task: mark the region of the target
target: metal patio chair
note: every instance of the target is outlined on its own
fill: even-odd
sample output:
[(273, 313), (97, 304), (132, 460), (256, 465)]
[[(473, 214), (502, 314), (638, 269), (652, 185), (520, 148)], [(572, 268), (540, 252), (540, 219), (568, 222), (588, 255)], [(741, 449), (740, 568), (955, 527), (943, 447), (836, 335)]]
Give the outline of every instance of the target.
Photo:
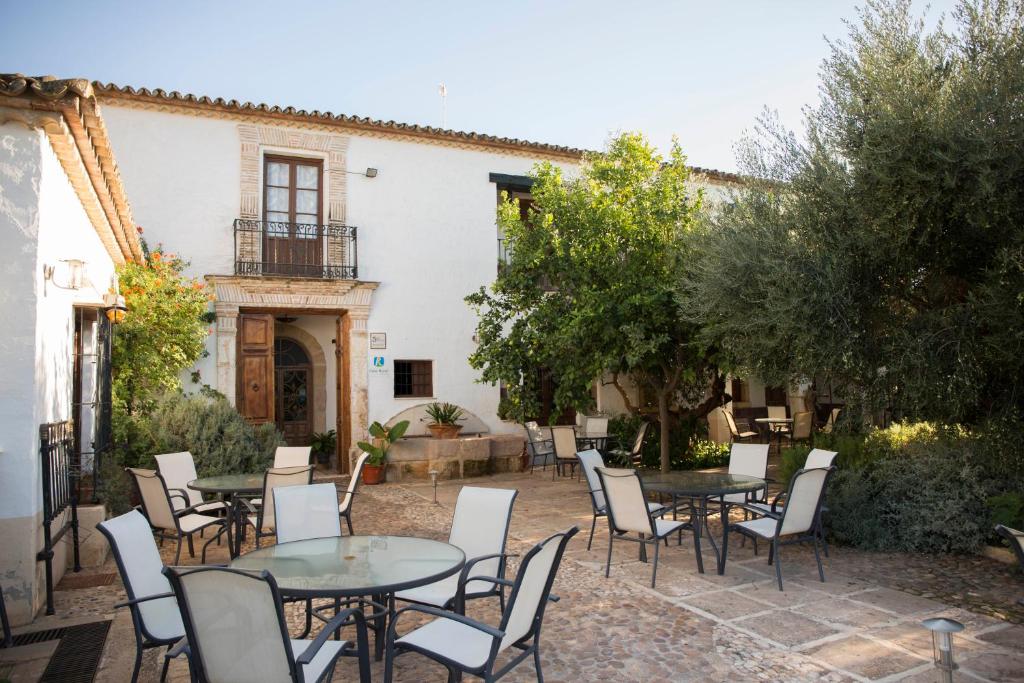
[[(497, 628), (462, 615), (429, 607), (413, 605), (400, 610), (391, 621), (388, 630), (384, 677), (385, 683), (393, 683), (395, 656), (407, 652), (417, 652), (443, 665), (449, 670), (449, 681), (460, 680), (463, 672), (478, 676), (488, 683), (498, 680), (532, 655), (538, 681), (543, 681), (539, 641), (547, 602), (559, 600), (550, 592), (567, 543), (579, 530), (576, 526), (553, 535), (535, 546), (524, 556), (514, 581), (483, 576), (479, 579), (510, 587), (510, 595)], [(400, 637), (396, 637), (397, 623), (407, 612), (419, 612), (436, 618)], [(522, 651), (496, 672), (495, 665), (498, 655), (511, 647)]]
[(756, 519), (738, 522), (730, 525), (730, 529), (751, 537), (754, 541), (755, 556), (758, 538), (770, 541), (769, 564), (774, 563), (779, 590), (783, 591), (780, 550), (782, 545), (807, 542), (812, 543), (820, 580), (825, 581), (818, 545), (819, 540), (818, 523), (822, 501), (829, 476), (835, 467), (810, 469), (801, 469), (792, 476), (784, 505), (778, 508), (775, 503), (766, 511), (763, 506), (752, 506), (745, 504), (739, 506), (763, 516)]
[[(783, 419), (787, 418), (787, 411), (786, 406), (767, 406), (768, 418)], [(774, 433), (784, 434), (790, 431), (789, 425), (785, 424), (768, 424)]]
[(229, 506), (223, 501), (205, 501), (199, 491), (189, 488), (188, 483), (198, 478), (193, 455), (188, 451), (183, 452), (160, 454), (156, 455), (157, 468), (171, 492), (183, 494), (172, 498), (172, 504), (177, 511), (191, 506), (196, 512), (207, 514), (227, 513)]
[(361, 482), (363, 470), (369, 455), (368, 453), (361, 452), (356, 462), (352, 472), (343, 498), (338, 506), (338, 510), (340, 517), (345, 519), (349, 534), (354, 535), (351, 518), (352, 506), (358, 487)]
[(179, 563), (182, 538), (186, 538), (190, 557), (195, 557), (193, 542), (193, 535), (209, 527), (216, 526), (220, 527), (217, 531), (204, 545), (202, 551), (202, 560), (205, 564), (206, 549), (211, 543), (220, 540), (221, 533), (227, 533), (229, 548), (231, 543), (231, 530), (228, 518), (197, 513), (191, 506), (175, 510), (172, 501), (172, 497), (184, 497), (179, 493), (170, 493), (160, 472), (136, 468), (127, 468), (134, 482), (142, 504), (142, 510), (150, 525), (160, 536), (161, 540), (168, 538), (178, 541), (174, 562)]
[(642, 421), (638, 430), (632, 446), (628, 451), (621, 448), (609, 451), (609, 455), (620, 465), (624, 467), (639, 467), (642, 463), (642, 454), (643, 444), (650, 425), (647, 421)]
[[(682, 529), (692, 527), (690, 522), (664, 520), (657, 517), (651, 513), (641, 479), (635, 469), (621, 469), (597, 468), (600, 483), (607, 501), (609, 528), (609, 545), (606, 566), (606, 577), (610, 576), (610, 570), (613, 542), (617, 539), (640, 543), (643, 550), (649, 544), (654, 546), (654, 556), (651, 587), (655, 587), (660, 543), (663, 539), (667, 545), (667, 536), (678, 532), (680, 546)], [(638, 534), (637, 539), (626, 535), (630, 533)]]
[[(593, 517), (587, 549), (591, 549), (597, 518), (607, 516), (607, 502), (596, 469), (606, 467), (599, 451), (594, 448), (577, 453), (581, 469), (586, 479), (592, 504)], [(652, 515), (661, 516), (670, 509), (660, 503), (648, 502), (648, 507)]]
[(813, 414), (809, 411), (795, 413), (793, 416), (792, 430), (790, 431), (781, 433), (782, 436), (788, 439), (791, 444), (800, 441), (808, 441), (811, 437), (812, 432)]
[(265, 471), (262, 501), (262, 505), (257, 508), (254, 503), (241, 499), (242, 504), (249, 509), (245, 520), (255, 529), (255, 545), (259, 549), (262, 538), (275, 535), (276, 526), (275, 519), (274, 490), (285, 487), (310, 484), (312, 480), (313, 466), (308, 465), (277, 468), (271, 468)]
[(549, 459), (553, 458), (553, 443), (549, 434), (546, 438), (542, 428), (534, 421), (527, 421), (524, 426), (527, 434), (528, 446), (531, 462), (531, 473), (533, 472), (537, 459), (541, 458), (544, 471)]
[(574, 477), (576, 465), (578, 461), (576, 457), (577, 449), (576, 428), (572, 426), (552, 426), (551, 430), (554, 452), (554, 465), (552, 480), (554, 481), (556, 474), (561, 475), (565, 466), (570, 466), (570, 479)]
[[(998, 524), (995, 527), (995, 532), (1005, 539), (1016, 557), (1021, 570), (1024, 571), (1024, 532)], [(1019, 598), (1017, 603), (1024, 606), (1024, 598)]]
[(464, 613), (466, 600), (498, 596), (500, 608), (504, 609), (504, 588), (500, 583), (479, 581), (472, 578), (479, 575), (504, 579), (506, 564), (505, 550), (512, 511), (518, 491), (514, 490), (463, 486), (457, 499), (448, 542), (464, 551), (467, 561), (460, 573), (430, 584), (397, 592), (394, 597), (398, 600), (423, 604)]
[(723, 413), (725, 417), (730, 434), (730, 442), (740, 442), (749, 441), (759, 436), (758, 432), (749, 430), (744, 431), (740, 431), (738, 427), (734, 416), (731, 411), (723, 409)]
[(311, 446), (280, 446), (276, 448), (273, 467), (276, 468), (297, 467), (311, 464)]
[(369, 683), (370, 679), (366, 625), (362, 612), (357, 609), (341, 610), (323, 629), (314, 640), (290, 639), (279, 590), (273, 577), (267, 571), (249, 572), (229, 568), (211, 567), (186, 568), (166, 567), (163, 572), (169, 579), (178, 603), (190, 649), (194, 680), (211, 683), (242, 681), (251, 682), (291, 681), (296, 682), (330, 680), (338, 658), (353, 649), (353, 644), (342, 640), (330, 641), (331, 635), (351, 620), (356, 626), (356, 641), (361, 683)]
[[(136, 654), (131, 681), (135, 683), (138, 679), (144, 650), (166, 646), (169, 651), (186, 636), (178, 607), (168, 580), (162, 573), (163, 564), (149, 524), (143, 515), (134, 510), (96, 525), (110, 544), (128, 599), (114, 607), (129, 607), (136, 640)], [(160, 680), (165, 680), (171, 656), (166, 656), (163, 665)]]

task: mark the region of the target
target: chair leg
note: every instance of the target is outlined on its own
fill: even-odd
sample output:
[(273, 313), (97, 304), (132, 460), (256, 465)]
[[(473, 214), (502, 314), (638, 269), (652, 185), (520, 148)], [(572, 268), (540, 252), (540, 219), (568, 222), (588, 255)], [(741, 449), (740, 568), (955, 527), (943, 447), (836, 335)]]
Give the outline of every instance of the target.
[(180, 535), (177, 539), (177, 547), (176, 551), (174, 564), (177, 565), (180, 563), (181, 541)]
[(820, 555), (819, 554), (818, 543), (818, 539), (816, 535), (812, 537), (812, 542), (819, 575), (820, 581), (824, 583), (825, 579)]
[(354, 535), (354, 533), (351, 518), (351, 512), (345, 516), (348, 531), (350, 536)]
[(773, 541), (774, 553), (774, 561), (776, 574), (779, 590), (783, 592), (783, 587), (781, 569), (781, 558), (779, 552), (779, 541), (777, 536)]
[(137, 631), (136, 636), (136, 654), (131, 681), (133, 683), (137, 683), (141, 668), (143, 651), (140, 638), (142, 636)]
[(386, 637), (384, 675), (384, 683), (393, 683), (394, 656), (394, 634), (391, 630), (390, 625), (390, 618), (389, 620), (389, 632)]
[(654, 548), (654, 558), (652, 576), (652, 580), (651, 585), (652, 589), (655, 587), (657, 570), (658, 566), (659, 551), (660, 545), (655, 537), (653, 544)]
[(606, 578), (608, 578), (610, 574), (610, 565), (612, 554), (612, 547), (614, 536), (613, 532), (609, 529), (609, 539), (607, 559), (606, 566)]
[[(164, 660), (161, 672), (160, 681), (162, 683), (166, 680), (166, 678), (169, 666), (170, 658), (165, 655)], [(173, 643), (167, 647), (168, 653), (173, 646)]]
[(588, 542), (587, 551), (591, 550), (592, 542), (596, 526), (596, 522), (597, 516), (595, 513), (593, 516), (592, 525)]
[(534, 645), (534, 659), (536, 675), (538, 683), (543, 683), (544, 679), (543, 677), (540, 658), (539, 646), (536, 642)]
[(195, 558), (195, 555), (193, 541), (193, 534), (191, 533), (187, 535), (187, 539), (189, 554), (190, 558)]

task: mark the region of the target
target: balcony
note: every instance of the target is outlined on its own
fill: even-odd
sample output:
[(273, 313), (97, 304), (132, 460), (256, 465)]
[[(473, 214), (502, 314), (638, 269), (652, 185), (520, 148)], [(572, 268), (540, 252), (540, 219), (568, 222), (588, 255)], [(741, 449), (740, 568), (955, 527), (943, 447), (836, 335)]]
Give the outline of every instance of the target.
[(235, 275), (245, 275), (354, 280), (358, 278), (358, 271), (356, 227), (340, 225), (322, 225), (274, 222), (250, 219), (235, 219), (234, 227)]

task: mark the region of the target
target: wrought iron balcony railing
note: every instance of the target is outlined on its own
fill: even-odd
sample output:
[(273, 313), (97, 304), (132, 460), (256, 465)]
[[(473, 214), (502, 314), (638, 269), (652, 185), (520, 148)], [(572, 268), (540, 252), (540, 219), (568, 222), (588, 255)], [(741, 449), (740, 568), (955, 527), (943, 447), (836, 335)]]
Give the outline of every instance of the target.
[(235, 219), (234, 225), (235, 275), (264, 275), (328, 279), (358, 279), (357, 243), (357, 229), (353, 226), (274, 222), (250, 219)]

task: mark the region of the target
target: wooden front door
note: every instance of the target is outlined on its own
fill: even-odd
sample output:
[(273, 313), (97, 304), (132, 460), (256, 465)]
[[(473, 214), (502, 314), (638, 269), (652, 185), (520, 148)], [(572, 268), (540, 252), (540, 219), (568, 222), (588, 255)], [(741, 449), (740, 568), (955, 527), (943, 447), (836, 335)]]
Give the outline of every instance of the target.
[(308, 353), (299, 343), (292, 339), (278, 336), (274, 344), (275, 391), (275, 422), (278, 430), (282, 432), (289, 446), (309, 445), (312, 432), (312, 409), (313, 381), (312, 365)]
[(238, 405), (239, 411), (250, 423), (259, 424), (274, 422), (274, 388), (275, 382), (273, 356), (275, 320), (271, 314), (240, 314), (238, 321)]
[(263, 272), (270, 274), (315, 277), (322, 277), (322, 253), (324, 238), (322, 231), (322, 160), (266, 156), (264, 170), (264, 210), (265, 228), (263, 244)]

